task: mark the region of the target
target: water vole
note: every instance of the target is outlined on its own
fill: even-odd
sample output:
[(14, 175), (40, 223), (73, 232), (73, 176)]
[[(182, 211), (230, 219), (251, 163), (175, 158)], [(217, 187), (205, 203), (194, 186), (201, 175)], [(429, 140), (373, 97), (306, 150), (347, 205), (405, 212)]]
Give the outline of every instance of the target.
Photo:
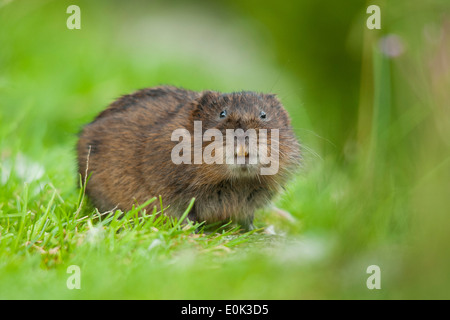
[[(252, 229), (255, 210), (266, 205), (284, 185), (298, 164), (300, 156), (299, 145), (290, 126), (289, 116), (275, 95), (247, 92), (236, 92), (227, 94), (211, 91), (196, 92), (169, 86), (163, 86), (141, 90), (129, 95), (122, 96), (97, 116), (93, 122), (85, 126), (81, 133), (77, 148), (78, 152), (79, 173), (84, 177), (86, 169), (86, 160), (89, 154), (88, 172), (91, 176), (86, 186), (86, 192), (95, 206), (102, 212), (116, 207), (124, 211), (131, 209), (133, 204), (142, 204), (151, 197), (161, 195), (164, 203), (170, 205), (167, 213), (176, 216), (181, 215), (193, 197), (197, 198), (188, 218), (195, 221), (215, 222), (232, 220), (246, 229)], [(240, 140), (237, 134), (232, 143), (234, 154), (218, 148), (209, 153), (217, 162), (213, 163), (206, 161), (206, 154), (197, 158), (198, 152), (204, 152), (208, 146), (225, 146), (227, 129), (235, 129), (237, 133), (255, 131), (257, 144), (250, 144), (250, 136)], [(223, 141), (216, 137), (195, 143), (198, 125), (201, 124), (200, 132), (201, 136), (211, 128), (217, 134), (223, 133)], [(185, 163), (173, 159), (181, 145), (188, 146), (181, 155), (185, 156)], [(262, 142), (267, 143), (267, 158), (262, 157), (258, 148)], [(174, 136), (174, 132), (184, 132), (185, 137)], [(264, 174), (262, 170), (270, 167), (276, 169)], [(229, 161), (243, 159), (242, 163)], [(180, 138), (186, 144), (180, 145)], [(256, 154), (255, 158), (249, 157)]]

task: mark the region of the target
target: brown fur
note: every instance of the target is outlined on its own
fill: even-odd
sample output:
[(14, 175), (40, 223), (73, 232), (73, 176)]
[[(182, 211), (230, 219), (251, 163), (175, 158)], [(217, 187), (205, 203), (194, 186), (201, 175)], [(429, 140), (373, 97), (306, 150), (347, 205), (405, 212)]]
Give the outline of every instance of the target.
[[(91, 175), (85, 190), (95, 206), (104, 211), (117, 207), (125, 211), (131, 209), (132, 205), (137, 203), (142, 204), (151, 197), (161, 195), (165, 204), (171, 204), (168, 213), (175, 216), (180, 216), (193, 196), (197, 199), (189, 215), (190, 220), (212, 222), (232, 220), (247, 229), (251, 229), (255, 210), (267, 204), (286, 182), (291, 172), (297, 166), (300, 156), (298, 143), (290, 127), (290, 121), (287, 113), (275, 96), (250, 92), (243, 92), (224, 94), (209, 91), (197, 92), (166, 86), (141, 90), (120, 98), (99, 114), (95, 120), (83, 129), (78, 144), (78, 161), (80, 174), (84, 176), (86, 168), (86, 160), (90, 149), (88, 170)], [(193, 133), (193, 120), (203, 120), (203, 129), (216, 128), (225, 133), (226, 128), (280, 129), (279, 158), (279, 172), (274, 176), (236, 174), (230, 171), (227, 164), (174, 164), (171, 160), (171, 150), (178, 142), (171, 141), (171, 134), (175, 129), (184, 128)], [(219, 115), (222, 110), (227, 110), (227, 117), (220, 120)], [(267, 118), (263, 120), (258, 116), (261, 110), (266, 112)]]

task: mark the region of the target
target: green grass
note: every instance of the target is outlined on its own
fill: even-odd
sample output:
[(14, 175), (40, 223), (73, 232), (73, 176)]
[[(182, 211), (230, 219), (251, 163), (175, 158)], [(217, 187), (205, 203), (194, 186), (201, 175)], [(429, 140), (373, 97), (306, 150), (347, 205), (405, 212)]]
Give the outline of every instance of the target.
[[(362, 98), (351, 123), (338, 123), (353, 130), (342, 147), (317, 129), (328, 124), (328, 109), (320, 104), (307, 106), (302, 99), (309, 74), (297, 74), (279, 65), (274, 57), (282, 46), (277, 39), (266, 43), (266, 29), (254, 20), (221, 4), (216, 7), (195, 3), (170, 7), (161, 3), (133, 5), (80, 2), (82, 13), (82, 30), (68, 30), (65, 26), (67, 1), (13, 1), (0, 4), (0, 111), (0, 299), (91, 299), (317, 299), (448, 298), (449, 242), (449, 182), (448, 110), (445, 98), (446, 86), (428, 87), (419, 75), (435, 76), (423, 62), (433, 58), (426, 49), (413, 28), (435, 22), (436, 12), (423, 10), (423, 19), (403, 12), (405, 19), (397, 23), (394, 14), (407, 9), (400, 4), (386, 11), (386, 23), (408, 43), (408, 53), (398, 60), (385, 58), (377, 51), (376, 42), (382, 34), (365, 34), (361, 83), (353, 84), (352, 90), (361, 90)], [(260, 229), (246, 234), (226, 225), (207, 232), (201, 226), (137, 208), (125, 213), (117, 211), (101, 213), (91, 206), (80, 185), (84, 177), (77, 176), (75, 146), (79, 129), (117, 97), (135, 90), (161, 84), (173, 84), (196, 90), (211, 89), (227, 92), (242, 89), (277, 93), (291, 115), (294, 128), (303, 145), (304, 161), (302, 168), (275, 202), (277, 206), (291, 213), (296, 220), (288, 221), (266, 209), (257, 212), (255, 224)], [(366, 268), (374, 264), (380, 266), (382, 273), (382, 290), (368, 290)], [(70, 265), (79, 265), (81, 272), (81, 290), (69, 290), (66, 285)], [(332, 103), (333, 83), (323, 78), (323, 100)], [(317, 123), (317, 109), (323, 116), (323, 123)], [(273, 18), (283, 22), (284, 16), (276, 13)], [(316, 116), (312, 121), (308, 116), (313, 108)], [(449, 84), (448, 78), (440, 77), (439, 82)], [(435, 0), (436, 8), (446, 3)]]

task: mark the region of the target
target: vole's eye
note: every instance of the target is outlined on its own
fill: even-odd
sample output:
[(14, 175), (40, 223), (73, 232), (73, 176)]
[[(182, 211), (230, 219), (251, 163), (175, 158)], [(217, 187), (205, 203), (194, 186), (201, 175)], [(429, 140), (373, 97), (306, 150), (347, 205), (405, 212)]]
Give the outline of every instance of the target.
[(261, 111), (260, 114), (260, 118), (262, 119), (266, 119), (266, 113), (263, 111)]
[(227, 114), (226, 110), (223, 110), (220, 114), (220, 118), (224, 118), (228, 115)]

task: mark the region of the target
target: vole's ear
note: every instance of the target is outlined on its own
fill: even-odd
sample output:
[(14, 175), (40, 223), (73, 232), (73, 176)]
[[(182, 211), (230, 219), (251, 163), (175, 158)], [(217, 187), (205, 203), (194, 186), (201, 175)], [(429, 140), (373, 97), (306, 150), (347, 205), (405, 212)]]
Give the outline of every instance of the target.
[(271, 105), (277, 110), (277, 118), (282, 121), (287, 125), (285, 126), (290, 126), (291, 124), (291, 120), (288, 114), (277, 95), (277, 94), (270, 93), (265, 95), (266, 98), (270, 101), (271, 101)]
[(267, 93), (269, 94), (265, 94), (265, 97), (271, 100), (273, 100), (279, 102), (279, 100), (277, 94), (273, 93)]
[(193, 103), (193, 107), (192, 114), (195, 120), (196, 119), (201, 118), (203, 114), (207, 113), (211, 108), (211, 107), (216, 100), (218, 96), (218, 93), (213, 91), (204, 91), (200, 97), (196, 99)]

